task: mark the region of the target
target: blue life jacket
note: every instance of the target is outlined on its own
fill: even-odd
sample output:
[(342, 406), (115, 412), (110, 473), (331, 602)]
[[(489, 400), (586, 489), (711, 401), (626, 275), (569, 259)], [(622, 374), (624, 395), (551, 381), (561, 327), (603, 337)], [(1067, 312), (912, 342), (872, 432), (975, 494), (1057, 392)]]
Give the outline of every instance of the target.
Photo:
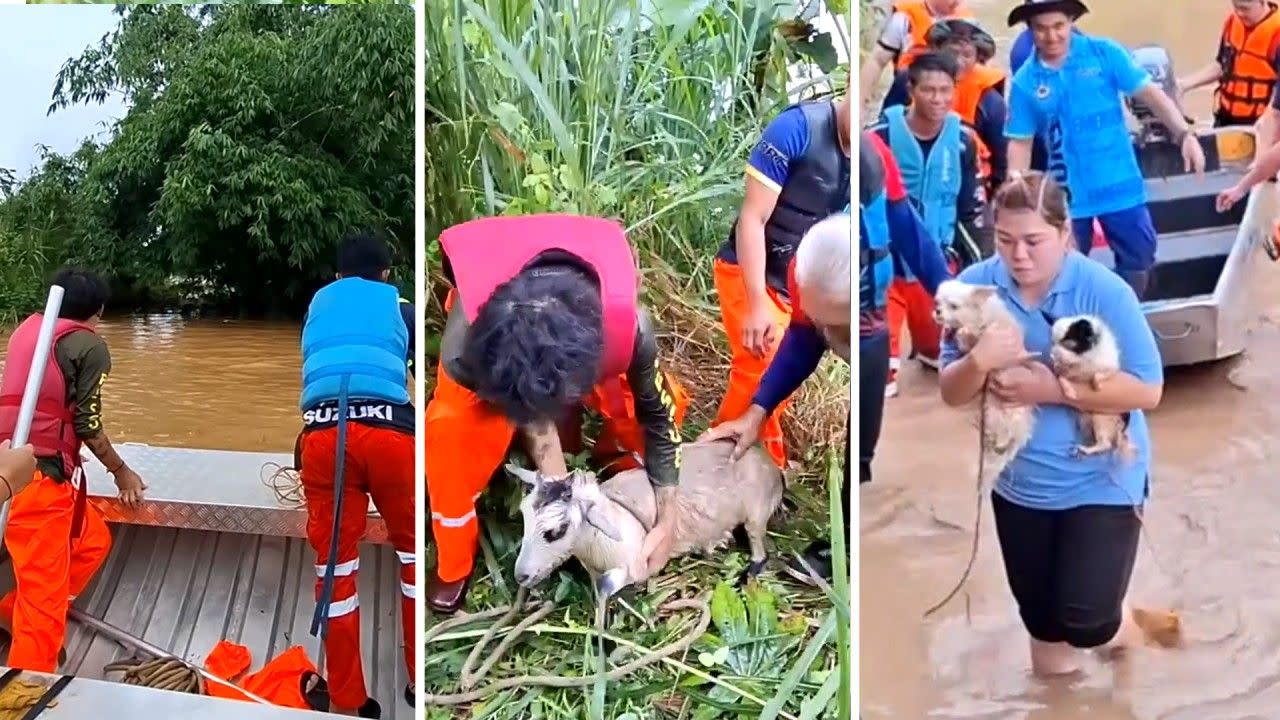
[[(905, 108), (898, 106), (886, 111), (889, 145), (898, 164), (909, 197), (919, 210), (927, 231), (939, 248), (945, 250), (951, 246), (955, 236), (958, 212), (958, 200), (962, 184), (962, 125), (959, 115), (953, 112), (947, 114), (943, 126), (926, 159), (918, 140), (905, 122)], [(914, 274), (904, 265), (902, 272), (905, 279), (915, 280)]]
[(887, 304), (887, 291), (893, 278), (894, 264), (889, 248), (889, 226), (887, 212), (887, 194), (883, 186), (877, 195), (867, 204), (860, 204), (860, 284), (859, 295), (861, 312), (868, 312), (885, 308)]
[(348, 395), (351, 400), (374, 400), (398, 404), (409, 403), (407, 384), (408, 331), (399, 308), (398, 290), (390, 284), (352, 277), (337, 280), (318, 291), (311, 302), (302, 336), (302, 353), (303, 357), (301, 407), (304, 411), (323, 403), (337, 400), (343, 376), (349, 376)]

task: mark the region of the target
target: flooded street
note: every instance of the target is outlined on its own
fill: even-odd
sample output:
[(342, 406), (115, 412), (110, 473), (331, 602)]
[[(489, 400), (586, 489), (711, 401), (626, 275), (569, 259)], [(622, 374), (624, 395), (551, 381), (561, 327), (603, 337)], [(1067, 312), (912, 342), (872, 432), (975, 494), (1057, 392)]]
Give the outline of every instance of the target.
[[(965, 591), (927, 622), (921, 614), (952, 587), (968, 558), (973, 520), (977, 439), (973, 411), (946, 409), (938, 398), (936, 374), (907, 362), (900, 380), (901, 396), (889, 400), (872, 486), (861, 489), (861, 683), (863, 720), (943, 718), (997, 720), (1258, 720), (1280, 717), (1280, 544), (1280, 485), (1275, 482), (1280, 436), (1280, 374), (1273, 369), (1280, 354), (1280, 265), (1266, 268), (1256, 310), (1257, 322), (1244, 357), (1198, 368), (1168, 370), (1162, 405), (1150, 415), (1155, 451), (1151, 500), (1131, 592), (1136, 605), (1174, 608), (1182, 614), (1186, 646), (1177, 650), (1144, 649), (1115, 664), (1087, 658), (1083, 678), (1051, 684), (1030, 677), (1026, 637), (1004, 577), (988, 501), (984, 503), (980, 556)], [(1212, 57), (1229, 2), (1168, 3), (1142, 0), (1129, 3), (1095, 3), (1081, 27), (1133, 45), (1157, 42), (1171, 49), (1180, 74), (1190, 73)], [(988, 26), (1003, 34), (999, 61), (1007, 61), (1009, 33), (1003, 19), (1011, 2), (977, 4)], [(1190, 113), (1206, 122), (1212, 93), (1205, 89), (1188, 98)]]
[(104, 389), (104, 419), (108, 434), (116, 442), (132, 442), (175, 447), (266, 452), (292, 452), (300, 421), (297, 405), (300, 382), (300, 328), (298, 324), (251, 321), (187, 320), (176, 314), (108, 317), (98, 329), (110, 347), (114, 366)]

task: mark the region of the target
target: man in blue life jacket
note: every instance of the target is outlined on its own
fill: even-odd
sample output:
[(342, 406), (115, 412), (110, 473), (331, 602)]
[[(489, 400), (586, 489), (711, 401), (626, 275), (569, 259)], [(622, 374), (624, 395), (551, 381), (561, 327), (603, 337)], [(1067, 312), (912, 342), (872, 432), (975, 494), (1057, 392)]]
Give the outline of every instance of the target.
[[(952, 108), (958, 73), (958, 62), (951, 53), (930, 51), (917, 55), (907, 69), (910, 106), (899, 105), (886, 109), (882, 121), (870, 129), (889, 147), (898, 166), (912, 205), (918, 210), (933, 241), (951, 261), (955, 271), (981, 259), (983, 248), (992, 248), (990, 225), (984, 221), (985, 197), (979, 163), (980, 139)], [(904, 320), (911, 334), (913, 349), (923, 363), (936, 367), (942, 334), (934, 319), (933, 298), (908, 268), (900, 267), (887, 295), (887, 323), (890, 336), (890, 366), (886, 396), (896, 396), (900, 361), (900, 339)]]
[[(985, 183), (991, 192), (1003, 184), (1007, 170), (1007, 143), (1004, 133), (1007, 116), (1007, 105), (1004, 95), (1008, 75), (1001, 69), (987, 64), (996, 54), (995, 40), (976, 20), (967, 18), (948, 18), (936, 21), (927, 34), (929, 49), (945, 52), (955, 57), (957, 68), (952, 108), (976, 133), (981, 142), (980, 149), (984, 165)], [(908, 85), (908, 66), (896, 74), (883, 102), (881, 115), (893, 106), (910, 104), (912, 97)]]
[[(370, 718), (380, 717), (381, 706), (367, 694), (361, 661), (361, 625), (358, 593), (359, 543), (365, 533), (370, 498), (384, 520), (399, 562), (404, 661), (409, 678), (415, 676), (415, 571), (416, 533), (415, 411), (408, 388), (415, 333), (414, 306), (402, 300), (395, 286), (389, 283), (391, 256), (385, 241), (373, 235), (357, 234), (346, 237), (339, 248), (336, 280), (320, 289), (312, 300), (304, 323), (301, 345), (303, 355), (301, 409), (304, 423), (295, 451), (295, 464), (301, 477), (308, 515), (307, 537), (316, 555), (317, 620), (328, 617), (324, 640), (332, 713)], [(413, 684), (405, 688), (405, 701), (414, 706)]]
[(1187, 168), (1202, 175), (1205, 163), (1203, 149), (1179, 109), (1124, 47), (1112, 40), (1072, 32), (1074, 22), (1088, 11), (1082, 0), (1026, 0), (1008, 14), (1009, 27), (1025, 22), (1033, 35), (1034, 53), (1014, 75), (1010, 93), (1010, 108), (1007, 132), (1010, 173), (1030, 169), (1033, 137), (1044, 134), (1049, 153), (1048, 170), (1068, 190), (1074, 234), (1082, 252), (1088, 253), (1093, 240), (1093, 222), (1097, 219), (1115, 256), (1115, 271), (1143, 298), (1155, 263), (1156, 233), (1147, 204), (1146, 188), (1126, 122), (1121, 94), (1134, 98), (1153, 110), (1173, 135), (1174, 143), (1180, 145)]

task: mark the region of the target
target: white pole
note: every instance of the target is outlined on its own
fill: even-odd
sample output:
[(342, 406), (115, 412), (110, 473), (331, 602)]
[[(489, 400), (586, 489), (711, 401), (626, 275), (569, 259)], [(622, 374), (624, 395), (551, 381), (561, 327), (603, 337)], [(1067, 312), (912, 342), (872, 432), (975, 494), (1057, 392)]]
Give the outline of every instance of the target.
[[(26, 445), (34, 417), (39, 394), (51, 349), (55, 326), (60, 310), (65, 288), (54, 284), (50, 289), (37, 339), (33, 357), (27, 377), (16, 426), (12, 437), (11, 446), (15, 448)], [(5, 501), (0, 509), (0, 538), (8, 524), (9, 502)]]

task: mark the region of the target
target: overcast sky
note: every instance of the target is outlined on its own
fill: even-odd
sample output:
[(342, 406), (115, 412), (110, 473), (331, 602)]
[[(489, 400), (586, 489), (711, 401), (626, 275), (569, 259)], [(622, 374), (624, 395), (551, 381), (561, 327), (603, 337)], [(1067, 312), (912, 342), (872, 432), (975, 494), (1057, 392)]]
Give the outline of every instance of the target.
[(104, 123), (124, 115), (124, 107), (118, 98), (110, 98), (102, 105), (76, 105), (46, 116), (57, 74), (66, 60), (81, 54), (86, 47), (97, 44), (104, 35), (117, 27), (112, 5), (60, 5), (0, 5), (0, 93), (3, 109), (0, 113), (0, 168), (13, 169), (21, 179), (27, 176), (38, 159), (37, 144), (44, 144), (62, 153), (74, 151), (83, 138), (104, 133)]

